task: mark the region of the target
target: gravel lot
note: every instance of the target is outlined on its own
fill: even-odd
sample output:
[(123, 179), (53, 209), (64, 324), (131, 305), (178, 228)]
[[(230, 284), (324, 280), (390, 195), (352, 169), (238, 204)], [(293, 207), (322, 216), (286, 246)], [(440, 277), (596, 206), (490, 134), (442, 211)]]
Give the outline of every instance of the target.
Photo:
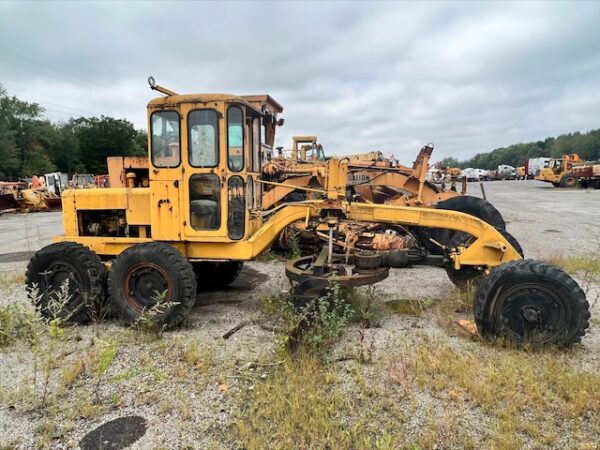
[[(183, 329), (166, 334), (159, 342), (139, 340), (133, 331), (112, 320), (98, 325), (77, 327), (62, 344), (64, 349), (49, 380), (48, 391), (62, 399), (56, 407), (41, 411), (27, 408), (24, 400), (11, 402), (6, 399), (0, 407), (0, 448), (75, 448), (84, 435), (108, 420), (127, 415), (140, 415), (147, 419), (148, 431), (130, 448), (230, 448), (231, 442), (222, 437), (237, 413), (236, 394), (242, 387), (236, 379), (236, 368), (253, 361), (275, 360), (279, 341), (274, 333), (250, 325), (225, 342), (220, 336), (239, 322), (259, 316), (261, 299), (280, 293), (287, 285), (281, 262), (252, 262), (246, 264), (241, 277), (226, 291), (201, 294), (188, 323)], [(484, 183), (487, 197), (505, 217), (508, 230), (521, 244), (527, 257), (548, 258), (558, 255), (578, 255), (599, 248), (600, 224), (600, 191), (563, 190), (535, 181), (506, 181)], [(21, 282), (29, 254), (50, 242), (50, 236), (62, 232), (61, 213), (0, 216), (0, 281), (0, 304), (27, 301)], [(457, 350), (495, 352), (464, 335), (461, 331), (443, 328), (433, 311), (417, 317), (392, 314), (382, 320), (381, 327), (367, 331), (375, 344), (375, 358), (385, 357), (392, 342), (402, 341), (405, 349), (424, 338), (442, 340)], [(442, 269), (420, 267), (392, 271), (390, 277), (377, 286), (377, 291), (387, 298), (442, 300), (454, 290)], [(97, 386), (60, 387), (60, 367), (72, 363), (76, 350), (98, 338), (100, 343), (110, 340), (113, 335), (120, 343), (116, 357)], [(177, 387), (173, 375), (153, 385), (151, 369), (130, 379), (120, 378), (134, 368), (151, 366), (153, 370), (169, 375), (180, 362), (163, 356), (169, 348), (187, 348), (193, 344), (211, 357), (208, 365)], [(19, 392), (32, 382), (33, 353), (27, 346), (19, 344), (0, 351), (0, 389), (5, 392)], [(597, 301), (593, 307), (592, 327), (581, 346), (567, 356), (569, 366), (592, 372), (600, 370), (600, 306)], [(81, 396), (100, 399), (111, 406), (98, 409), (100, 413), (69, 414), (66, 410), (81, 408)], [(187, 413), (164, 406), (165, 396), (183, 396)], [(343, 354), (353, 338), (348, 337), (332, 350), (333, 354)], [(60, 431), (58, 437), (49, 437), (45, 430), (52, 419)], [(570, 437), (561, 435), (552, 447), (568, 447)], [(406, 433), (419, 433), (419, 418), (411, 425)], [(480, 195), (479, 184), (469, 183), (471, 195)], [(481, 415), (470, 419), (483, 426), (487, 419)], [(591, 428), (591, 439), (600, 438), (598, 429)], [(592, 286), (589, 296), (596, 296), (598, 286)], [(424, 402), (444, 408), (428, 397)]]

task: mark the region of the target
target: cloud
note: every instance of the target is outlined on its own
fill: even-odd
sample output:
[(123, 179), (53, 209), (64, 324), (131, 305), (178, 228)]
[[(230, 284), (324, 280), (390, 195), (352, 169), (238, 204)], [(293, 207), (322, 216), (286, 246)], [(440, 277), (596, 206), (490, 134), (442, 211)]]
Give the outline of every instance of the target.
[(419, 148), (427, 142), (435, 142), (437, 158), (453, 155), (462, 158), (516, 142), (542, 139), (550, 135), (600, 127), (600, 28), (600, 5), (596, 3), (323, 3), (244, 2), (232, 3), (27, 3), (0, 3), (0, 81), (11, 94), (42, 103), (52, 120), (64, 120), (73, 115), (94, 113), (128, 118), (141, 128), (145, 127), (145, 103), (153, 96), (145, 82), (148, 74), (177, 92), (269, 93), (284, 105), (286, 122), (277, 141), (286, 147), (294, 134), (318, 134), (329, 153), (346, 154), (376, 149), (395, 154), (409, 164)]

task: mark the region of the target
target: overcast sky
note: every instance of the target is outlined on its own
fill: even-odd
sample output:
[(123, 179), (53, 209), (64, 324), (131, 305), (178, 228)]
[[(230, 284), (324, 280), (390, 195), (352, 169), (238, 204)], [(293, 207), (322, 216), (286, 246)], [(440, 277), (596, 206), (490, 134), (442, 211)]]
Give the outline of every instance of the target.
[(234, 94), (269, 93), (284, 106), (285, 125), (280, 129), (278, 144), (288, 147), (294, 134), (318, 134), (328, 153), (345, 154), (376, 149), (395, 154), (403, 163), (411, 163), (419, 148), (430, 141), (435, 144), (434, 160), (453, 155), (463, 160), (477, 153), (514, 143), (536, 140), (562, 133), (600, 128), (600, 1), (559, 3), (340, 3), (204, 3), (174, 3), (0, 2), (0, 82), (12, 95), (41, 103), (51, 121), (65, 120), (74, 115), (106, 115), (126, 119), (145, 129), (145, 105), (153, 95), (145, 79), (152, 74), (160, 84), (180, 93), (224, 92)]

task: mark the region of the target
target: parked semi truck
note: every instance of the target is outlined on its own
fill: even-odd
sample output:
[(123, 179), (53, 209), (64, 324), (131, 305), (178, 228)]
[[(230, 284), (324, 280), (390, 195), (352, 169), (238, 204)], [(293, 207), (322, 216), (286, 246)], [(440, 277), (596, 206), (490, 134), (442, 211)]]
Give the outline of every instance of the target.
[(552, 159), (548, 157), (538, 157), (536, 158), (531, 158), (525, 161), (524, 171), (526, 179), (534, 179), (534, 177), (538, 176), (543, 168), (547, 168), (549, 161)]

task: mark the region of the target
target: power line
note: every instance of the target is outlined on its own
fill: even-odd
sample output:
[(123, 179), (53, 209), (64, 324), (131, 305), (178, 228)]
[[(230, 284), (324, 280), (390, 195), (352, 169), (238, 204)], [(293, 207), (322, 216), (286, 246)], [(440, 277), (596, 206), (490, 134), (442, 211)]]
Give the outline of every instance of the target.
[[(98, 116), (106, 115), (105, 113), (101, 113), (93, 112), (68, 106), (45, 100), (39, 100), (31, 98), (26, 98), (22, 96), (18, 96), (25, 101), (32, 103), (37, 103), (45, 105), (52, 105), (57, 107), (66, 109), (85, 114), (87, 115)], [(13, 61), (10, 61), (0, 57), (0, 61), (3, 61), (21, 68), (33, 72), (38, 72), (34, 69), (18, 64)], [(66, 80), (63, 79), (51, 74), (46, 75), (50, 77), (59, 81), (73, 83), (72, 81)], [(64, 114), (67, 112), (49, 108), (44, 105), (44, 110), (46, 110), (60, 113)], [(87, 87), (80, 83), (77, 84), (83, 87)], [(0, 51), (4, 51), (1, 48)]]
[(24, 99), (30, 102), (38, 103), (47, 104), (78, 112), (86, 114), (90, 114), (94, 116), (105, 115), (103, 114), (98, 114), (90, 111), (84, 110), (79, 109), (56, 103), (44, 100), (42, 100), (28, 99), (30, 100)]
[[(106, 90), (112, 91), (136, 101), (140, 99), (132, 96), (111, 86), (67, 71), (52, 66), (48, 64), (17, 53), (15, 52), (0, 48), (0, 52), (18, 57), (22, 59), (47, 68), (56, 72), (64, 74), (72, 78), (76, 78), (84, 81), (88, 83), (94, 84)], [(53, 78), (63, 81), (68, 81), (51, 75), (49, 75)], [(6, 61), (18, 66), (14, 61)], [(29, 70), (34, 70), (26, 67), (24, 67)], [(82, 86), (81, 82), (78, 83)], [(73, 81), (69, 81), (69, 82), (73, 83)]]
[[(13, 65), (27, 70), (31, 72), (38, 73), (38, 71), (29, 67), (23, 66), (19, 64), (12, 61), (1, 58), (0, 57), (0, 61), (3, 61)], [(67, 81), (63, 79), (51, 74), (47, 74), (49, 77), (57, 80), (63, 82)], [(81, 83), (80, 86), (84, 86)], [(69, 82), (72, 83), (74, 82)]]

